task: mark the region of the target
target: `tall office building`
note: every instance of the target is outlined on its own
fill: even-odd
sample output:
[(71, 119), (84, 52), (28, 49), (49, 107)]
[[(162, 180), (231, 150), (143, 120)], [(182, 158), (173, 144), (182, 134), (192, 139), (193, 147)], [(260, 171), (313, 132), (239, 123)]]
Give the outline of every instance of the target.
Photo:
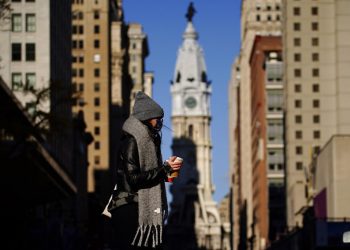
[[(21, 173), (29, 182), (22, 188), (33, 204), (24, 208), (23, 213), (29, 215), (22, 218), (17, 231), (26, 233), (20, 238), (26, 245), (21, 248), (49, 248), (67, 243), (67, 235), (70, 235), (69, 244), (77, 244), (79, 235), (79, 243), (82, 247), (86, 244), (86, 240), (83, 236), (86, 232), (88, 215), (87, 211), (86, 186), (86, 147), (91, 139), (90, 135), (85, 133), (84, 117), (81, 112), (73, 119), (71, 107), (71, 29), (72, 25), (71, 14), (71, 1), (65, 0), (11, 0), (10, 20), (1, 20), (0, 39), (0, 73), (15, 95), (31, 116), (33, 126), (28, 127), (26, 121), (17, 128), (24, 128), (24, 132), (17, 144), (30, 143), (21, 150), (27, 151), (29, 145), (33, 142), (39, 149), (44, 158), (28, 158), (19, 154), (15, 159), (21, 159), (23, 166), (28, 167), (29, 174)], [(69, 181), (74, 190), (69, 197), (56, 196), (51, 187), (46, 185), (53, 181), (59, 190), (65, 190), (57, 176), (65, 176), (65, 182)], [(46, 234), (51, 240), (47, 242), (39, 237)], [(30, 166), (40, 167), (45, 165), (45, 168), (32, 171)], [(34, 132), (35, 136), (22, 136)], [(16, 248), (17, 243), (13, 241), (13, 247)], [(37, 198), (31, 192), (38, 193)], [(40, 139), (40, 143), (34, 142)]]
[[(71, 101), (69, 100), (71, 84), (71, 37), (71, 14), (70, 10), (71, 2), (67, 0), (60, 1), (56, 0), (13, 0), (11, 4), (10, 20), (2, 20), (0, 32), (0, 75), (9, 86), (26, 110), (35, 117), (41, 112), (46, 113), (34, 121), (38, 127), (42, 127), (47, 133), (48, 139), (57, 158), (72, 172), (72, 124)], [(30, 89), (35, 91), (28, 91)]]
[(282, 45), (280, 36), (256, 36), (250, 61), (251, 70), (252, 110), (252, 148), (253, 180), (252, 184), (253, 190), (254, 221), (255, 233), (262, 241), (272, 240), (276, 239), (277, 234), (283, 232), (285, 228), (285, 184), (284, 144), (283, 107), (283, 90), (284, 86), (283, 82)]
[(207, 71), (203, 54), (203, 50), (198, 43), (198, 35), (192, 22), (191, 6), (189, 9), (187, 26), (183, 36), (183, 43), (179, 50), (171, 87), (172, 101), (172, 110), (173, 142), (172, 146), (173, 154), (184, 158), (184, 165), (179, 176), (171, 186), (171, 192), (173, 196), (168, 223), (169, 246), (173, 249), (221, 249), (221, 222), (217, 205), (213, 198), (214, 186), (212, 180), (212, 149), (210, 132), (211, 110), (210, 106), (211, 84), (207, 77)]
[(143, 31), (141, 25), (136, 23), (130, 23), (128, 26), (128, 33), (129, 45), (128, 52), (130, 60), (129, 65), (129, 70), (133, 86), (131, 92), (130, 99), (132, 108), (135, 100), (135, 96), (138, 91), (144, 91), (147, 95), (152, 96), (153, 73), (149, 72), (145, 73), (145, 63), (144, 59), (148, 56), (149, 52), (147, 37)]
[(143, 32), (141, 25), (136, 23), (125, 24), (121, 0), (116, 1), (112, 0), (89, 1), (75, 0), (72, 5), (73, 21), (72, 31), (73, 81), (74, 96), (76, 101), (73, 111), (84, 110), (87, 126), (87, 130), (92, 132), (94, 136), (94, 142), (89, 146), (88, 192), (97, 194), (100, 200), (104, 200), (104, 195), (110, 193), (111, 176), (113, 176), (116, 160), (114, 156), (117, 151), (122, 123), (128, 116), (132, 108), (134, 96), (137, 91), (144, 91), (148, 94), (152, 93), (153, 73), (145, 73), (145, 59), (148, 55), (147, 35)]
[(350, 60), (350, 29), (349, 25), (350, 19), (350, 2), (346, 0), (290, 1), (283, 1), (284, 9), (283, 43), (284, 49), (284, 67), (286, 86), (285, 90), (286, 110), (286, 139), (287, 147), (286, 151), (287, 199), (287, 221), (289, 226), (301, 225), (301, 209), (309, 203), (305, 194), (306, 182), (305, 174), (308, 170), (311, 161), (312, 153), (317, 152), (334, 134), (350, 134), (350, 103), (349, 76)]
[(86, 1), (74, 0), (72, 6), (72, 17), (73, 21), (72, 30), (72, 77), (73, 95), (76, 101), (72, 111), (76, 112), (84, 110), (87, 127), (87, 130), (92, 132), (94, 137), (94, 142), (89, 146), (88, 159), (90, 164), (88, 171), (88, 192), (94, 192), (99, 189), (99, 178), (103, 178), (102, 173), (108, 170), (109, 166), (110, 148), (110, 128), (109, 124), (110, 108), (110, 49), (111, 45), (110, 40), (110, 22), (111, 18), (110, 14), (112, 1), (107, 0), (103, 1)]
[(268, 1), (252, 0), (243, 0), (241, 8), (241, 52), (237, 59), (233, 69), (239, 78), (233, 76), (229, 84), (234, 86), (230, 88), (237, 92), (236, 100), (230, 100), (238, 103), (230, 108), (229, 112), (232, 116), (235, 108), (238, 108), (238, 115), (236, 120), (237, 124), (230, 124), (229, 127), (231, 136), (237, 132), (237, 137), (229, 142), (236, 144), (235, 148), (236, 152), (230, 152), (236, 155), (237, 160), (230, 160), (238, 165), (230, 166), (234, 175), (231, 179), (236, 181), (231, 186), (237, 186), (232, 189), (235, 202), (234, 206), (235, 216), (234, 221), (238, 226), (235, 225), (233, 234), (235, 234), (234, 249), (244, 249), (249, 248), (254, 249), (258, 249), (265, 244), (266, 240), (262, 239), (261, 242), (257, 242), (254, 227), (255, 223), (254, 219), (253, 190), (252, 186), (253, 180), (252, 145), (252, 137), (251, 133), (252, 129), (251, 112), (251, 79), (250, 58), (254, 40), (256, 35), (264, 35), (277, 36), (281, 34), (281, 13), (282, 9), (281, 0)]

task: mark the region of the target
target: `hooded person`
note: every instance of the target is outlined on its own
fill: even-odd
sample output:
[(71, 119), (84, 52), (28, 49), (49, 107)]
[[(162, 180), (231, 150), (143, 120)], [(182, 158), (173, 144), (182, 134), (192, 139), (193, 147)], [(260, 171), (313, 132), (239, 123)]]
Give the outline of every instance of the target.
[(118, 156), (116, 187), (112, 194), (111, 198), (107, 205), (107, 210), (111, 216), (112, 226), (116, 234), (113, 235), (115, 248), (124, 250), (137, 248), (138, 249), (161, 249), (163, 238), (163, 230), (164, 222), (167, 216), (167, 203), (166, 192), (164, 183), (170, 173), (181, 168), (181, 163), (175, 162), (176, 156), (169, 157), (167, 161), (163, 162), (161, 152), (161, 138), (160, 134), (164, 112), (160, 105), (143, 92), (137, 92), (132, 113), (122, 126), (122, 134)]

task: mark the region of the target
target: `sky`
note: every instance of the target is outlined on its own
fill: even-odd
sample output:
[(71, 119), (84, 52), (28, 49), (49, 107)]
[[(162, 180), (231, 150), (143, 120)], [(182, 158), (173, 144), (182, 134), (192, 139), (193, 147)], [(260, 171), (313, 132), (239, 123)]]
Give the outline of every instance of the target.
[[(194, 26), (199, 35), (199, 44), (203, 47), (207, 70), (208, 79), (212, 82), (211, 110), (212, 114), (211, 132), (213, 149), (212, 154), (212, 164), (213, 182), (216, 188), (213, 197), (218, 203), (229, 191), (228, 122), (228, 85), (234, 58), (238, 55), (240, 46), (240, 0), (193, 0), (194, 6), (197, 11), (193, 19)], [(187, 21), (185, 17), (190, 0), (123, 0), (124, 17), (125, 23), (140, 23), (147, 36), (150, 53), (146, 60), (146, 71), (154, 72), (153, 98), (162, 106), (165, 112), (164, 124), (171, 128), (171, 105), (170, 82), (174, 74), (177, 52), (182, 43), (182, 35), (186, 27)], [(162, 150), (163, 158), (167, 158), (171, 155), (172, 131), (163, 128), (163, 135)]]

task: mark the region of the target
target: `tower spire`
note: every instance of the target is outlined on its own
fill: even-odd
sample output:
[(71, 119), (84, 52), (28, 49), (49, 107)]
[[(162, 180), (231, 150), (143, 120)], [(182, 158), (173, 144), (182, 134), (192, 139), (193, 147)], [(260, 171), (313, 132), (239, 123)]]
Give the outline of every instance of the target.
[(192, 22), (195, 10), (191, 2), (186, 15), (188, 21), (181, 46), (178, 51), (176, 64), (171, 88), (172, 98), (172, 124), (174, 129), (172, 146), (173, 154), (184, 158), (184, 164), (180, 177), (175, 180), (171, 187), (172, 199), (170, 212), (168, 220), (168, 237), (170, 249), (199, 249), (216, 250), (221, 249), (221, 222), (218, 210), (212, 196), (214, 189), (212, 179), (211, 134), (210, 130), (211, 112), (210, 106), (211, 86), (208, 82), (203, 50), (197, 41), (198, 37)]

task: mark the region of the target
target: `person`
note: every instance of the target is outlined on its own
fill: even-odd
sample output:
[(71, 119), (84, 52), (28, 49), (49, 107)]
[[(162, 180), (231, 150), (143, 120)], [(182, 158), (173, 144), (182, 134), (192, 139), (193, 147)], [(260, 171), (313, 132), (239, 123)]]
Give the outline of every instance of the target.
[(165, 181), (168, 175), (174, 171), (178, 171), (181, 167), (181, 163), (175, 162), (176, 156), (169, 157), (167, 161), (163, 162), (161, 152), (161, 130), (163, 123), (164, 110), (157, 103), (143, 92), (137, 92), (132, 114), (124, 123), (122, 129), (121, 145), (119, 150), (117, 171), (116, 186), (107, 205), (107, 209), (111, 216), (111, 221), (114, 232), (113, 236), (115, 248), (123, 250), (132, 249), (162, 249), (163, 237), (163, 230), (164, 222), (167, 216), (167, 203), (165, 185)]

